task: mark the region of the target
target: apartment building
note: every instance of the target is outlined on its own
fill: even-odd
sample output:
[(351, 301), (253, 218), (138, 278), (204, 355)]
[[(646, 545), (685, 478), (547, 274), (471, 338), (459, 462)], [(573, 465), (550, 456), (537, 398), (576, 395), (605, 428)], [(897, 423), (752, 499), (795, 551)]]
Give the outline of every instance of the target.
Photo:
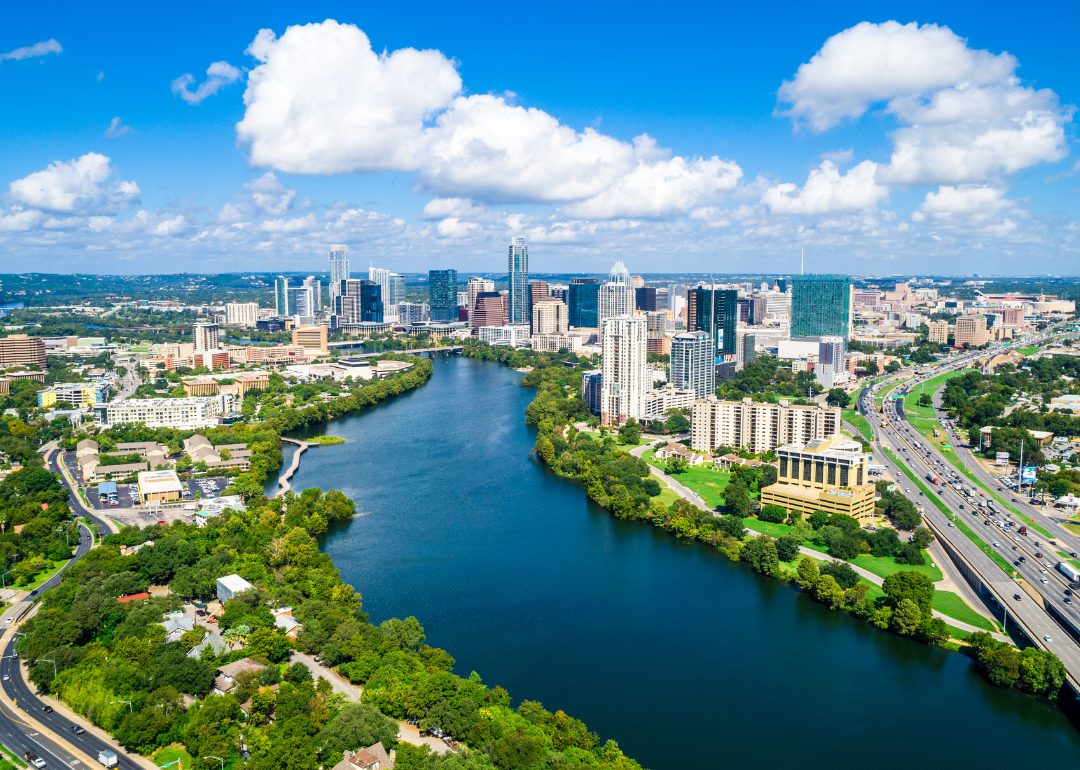
[(948, 340), (949, 325), (947, 321), (931, 321), (928, 325), (928, 341), (934, 343), (947, 344)]
[(31, 337), (25, 334), (13, 334), (0, 339), (0, 366), (25, 365), (23, 366), (36, 365), (42, 369), (46, 368), (46, 350), (44, 340), (39, 337)]
[(560, 334), (566, 332), (568, 328), (568, 309), (566, 304), (561, 301), (552, 299), (541, 299), (533, 302), (532, 309), (532, 336), (541, 335)]
[(868, 456), (858, 442), (837, 436), (804, 443), (793, 443), (777, 448), (779, 470), (777, 483), (761, 490), (762, 505), (775, 504), (788, 510), (809, 514), (817, 510), (848, 515), (860, 520), (868, 519), (874, 515), (875, 485), (869, 482)]
[(328, 329), (324, 326), (307, 326), (294, 329), (292, 333), (292, 345), (301, 347), (307, 351), (315, 351), (319, 353), (328, 353)]
[(565, 350), (576, 353), (580, 351), (582, 344), (582, 338), (580, 335), (560, 334), (534, 334), (531, 339), (532, 349), (539, 352), (547, 352), (556, 353), (561, 350)]
[(691, 449), (703, 452), (712, 452), (717, 446), (726, 446), (758, 453), (793, 443), (807, 444), (814, 440), (832, 437), (840, 433), (841, 411), (839, 407), (831, 407), (794, 405), (783, 399), (776, 404), (753, 402), (749, 397), (739, 401), (722, 401), (711, 398), (693, 404), (691, 408)]
[(698, 397), (694, 390), (668, 386), (647, 392), (644, 398), (644, 418), (650, 420), (662, 420), (670, 409), (689, 409)]
[(987, 320), (985, 316), (974, 316), (972, 317), (957, 317), (956, 321), (955, 344), (958, 348), (966, 344), (970, 347), (979, 347), (987, 343), (989, 339), (987, 327)]
[(37, 392), (38, 408), (52, 408), (59, 402), (66, 402), (77, 408), (91, 407), (97, 404), (108, 400), (109, 389), (107, 384), (103, 382), (93, 383), (61, 383)]
[(644, 416), (644, 394), (652, 389), (646, 359), (647, 321), (643, 315), (626, 315), (604, 319), (602, 344), (601, 425), (619, 425), (632, 417), (641, 420)]
[(226, 324), (247, 327), (255, 327), (258, 320), (258, 303), (226, 303)]
[(134, 399), (97, 405), (95, 409), (96, 422), (106, 427), (133, 422), (142, 423), (151, 428), (167, 427), (182, 430), (196, 430), (217, 425), (221, 416), (233, 411), (233, 399), (232, 395), (201, 397)]

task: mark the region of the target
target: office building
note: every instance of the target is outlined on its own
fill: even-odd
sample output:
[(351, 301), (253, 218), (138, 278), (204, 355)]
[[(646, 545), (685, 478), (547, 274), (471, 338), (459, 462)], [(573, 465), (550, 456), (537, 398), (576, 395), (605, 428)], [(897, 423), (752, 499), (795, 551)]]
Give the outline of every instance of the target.
[(283, 276), (278, 276), (275, 280), (275, 314), (279, 317), (284, 317), (290, 315), (289, 296), (289, 283), (287, 278)]
[(569, 325), (574, 328), (598, 328), (598, 295), (600, 286), (596, 278), (572, 278), (568, 290)]
[(532, 309), (532, 335), (539, 335), (558, 334), (568, 331), (568, 310), (565, 304), (559, 300), (547, 299), (534, 302)]
[[(348, 279), (350, 275), (346, 245), (331, 245), (329, 253), (330, 269), (329, 292), (328, 290), (330, 305), (334, 307), (334, 300), (341, 286), (341, 281)], [(285, 316), (289, 313), (278, 313)]]
[(754, 453), (760, 453), (790, 443), (803, 443), (840, 434), (841, 412), (840, 407), (804, 406), (793, 405), (783, 398), (777, 404), (754, 402), (748, 397), (740, 401), (723, 401), (711, 399), (695, 403), (691, 408), (691, 448), (697, 451), (712, 452), (717, 446), (729, 446), (739, 450), (745, 448)]
[(95, 405), (96, 422), (107, 427), (125, 423), (142, 423), (149, 428), (174, 428), (178, 430), (196, 430), (217, 425), (221, 416), (233, 411), (233, 397), (229, 393), (216, 396), (176, 398), (130, 399)]
[(845, 275), (820, 275), (809, 274), (793, 276), (793, 288), (791, 310), (791, 337), (826, 336), (840, 336), (850, 339), (853, 313), (853, 297), (849, 278)]
[(639, 288), (643, 288), (645, 284), (643, 277), (638, 275), (631, 275), (630, 278), (630, 284), (635, 290)]
[(736, 370), (740, 371), (755, 360), (756, 356), (756, 345), (757, 335), (751, 332), (742, 330), (737, 330), (736, 335)]
[(369, 280), (379, 285), (381, 300), (383, 304), (383, 319), (389, 321), (398, 321), (398, 305), (405, 300), (404, 277), (398, 274), (384, 269), (369, 267)]
[(467, 285), (468, 305), (471, 320), (471, 314), (475, 311), (476, 298), (481, 292), (491, 293), (495, 292), (495, 281), (477, 276), (473, 276), (469, 278)]
[(738, 322), (738, 289), (722, 289), (715, 285), (703, 285), (688, 289), (687, 301), (688, 315), (687, 327), (689, 331), (707, 331), (712, 338), (717, 359), (736, 353), (736, 330)]
[[(631, 418), (640, 419), (644, 418), (644, 394), (652, 389), (647, 366), (647, 322), (644, 316), (622, 315), (605, 318), (602, 335), (601, 425), (619, 425)], [(627, 275), (626, 288), (632, 303), (633, 294)]]
[(102, 381), (92, 383), (60, 383), (37, 392), (37, 404), (39, 408), (54, 408), (58, 402), (65, 402), (75, 408), (84, 408), (91, 407), (108, 400), (109, 392), (108, 385)]
[(318, 314), (322, 307), (322, 300), (321, 281), (315, 276), (309, 276), (303, 280), (303, 287), (311, 290), (311, 295), (312, 299), (311, 306), (313, 311), (312, 315)]
[(470, 315), (470, 323), (474, 336), (478, 336), (478, 330), (482, 327), (491, 327), (503, 325), (506, 313), (505, 304), (505, 298), (501, 293), (492, 291), (478, 292), (474, 301), (474, 308)]
[(292, 344), (295, 346), (302, 346), (306, 352), (328, 353), (328, 330), (326, 326), (318, 325), (320, 326), (309, 326), (299, 327), (293, 330), (292, 335)]
[(601, 408), (602, 374), (602, 370), (591, 370), (583, 373), (582, 386), (582, 399), (585, 401), (590, 412), (594, 414), (600, 414)]
[(598, 298), (598, 312), (597, 321), (601, 336), (604, 334), (604, 324), (607, 319), (633, 314), (635, 307), (635, 290), (630, 284), (630, 276), (623, 263), (620, 261), (615, 263), (606, 283), (600, 287)]
[(453, 269), (445, 269), (443, 270), (429, 270), (429, 296), (430, 318), (431, 322), (449, 322), (457, 320), (457, 271)]
[(531, 319), (532, 308), (538, 302), (550, 299), (549, 286), (546, 281), (539, 280), (529, 281), (529, 296), (530, 318)]
[(377, 283), (366, 279), (350, 279), (341, 287), (342, 303), (341, 307), (348, 310), (340, 314), (347, 323), (384, 323), (384, 305), (382, 301), (381, 288)]
[(21, 365), (26, 366), (36, 365), (43, 370), (46, 368), (46, 350), (44, 340), (39, 337), (31, 337), (25, 334), (13, 334), (0, 339), (0, 365), (5, 366)]
[(972, 316), (970, 317), (960, 317), (956, 318), (955, 343), (956, 347), (967, 345), (971, 347), (980, 347), (988, 342), (987, 320), (985, 316)]
[(397, 306), (397, 315), (399, 323), (409, 325), (416, 323), (428, 322), (430, 319), (429, 307), (427, 303), (399, 303)]
[(508, 255), (509, 301), (508, 305), (509, 323), (516, 325), (529, 324), (529, 314), (530, 292), (528, 277), (528, 258), (526, 242), (524, 237), (514, 237), (510, 243)]
[(258, 303), (226, 303), (226, 324), (231, 325), (250, 327), (255, 327), (258, 320)]
[(508, 324), (500, 326), (484, 326), (479, 328), (479, 340), (496, 346), (504, 346), (519, 347), (528, 345), (530, 341), (530, 330), (527, 325), (515, 324)]
[(817, 361), (814, 369), (816, 381), (827, 389), (844, 384), (848, 381), (848, 375), (845, 358), (846, 338), (839, 336), (825, 336), (818, 339)]
[(582, 335), (561, 333), (557, 334), (532, 335), (531, 346), (534, 351), (556, 353), (564, 350), (576, 353), (580, 351), (582, 344)]
[(655, 309), (659, 311), (664, 311), (669, 309), (670, 301), (670, 292), (669, 287), (656, 287), (655, 305)]
[(652, 287), (639, 287), (635, 289), (635, 309), (641, 311), (657, 311), (657, 289)]
[(565, 302), (569, 307), (569, 291), (567, 285), (549, 285), (549, 297)]
[(794, 443), (782, 446), (776, 449), (779, 467), (777, 483), (761, 489), (761, 505), (776, 504), (788, 510), (809, 514), (818, 510), (847, 515), (860, 520), (870, 519), (875, 514), (875, 485), (869, 482), (868, 456), (859, 443), (839, 436), (802, 443)]
[(193, 325), (193, 335), (194, 353), (217, 350), (220, 346), (219, 341), (219, 328), (217, 324), (198, 323)]
[(705, 399), (714, 392), (714, 357), (710, 335), (702, 330), (674, 335), (670, 347), (671, 383), (674, 388), (693, 391), (698, 399)]
[(928, 325), (928, 341), (945, 345), (948, 341), (949, 325), (947, 321), (931, 321)]

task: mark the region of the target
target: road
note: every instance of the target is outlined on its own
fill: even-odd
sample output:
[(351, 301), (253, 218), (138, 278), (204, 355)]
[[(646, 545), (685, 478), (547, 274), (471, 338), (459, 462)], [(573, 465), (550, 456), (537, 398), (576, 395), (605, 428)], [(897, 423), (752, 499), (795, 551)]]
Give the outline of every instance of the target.
[(42, 447), (40, 451), (44, 458), (46, 468), (60, 476), (61, 482), (67, 489), (69, 493), (69, 505), (72, 511), (77, 515), (89, 517), (98, 529), (98, 534), (109, 534), (115, 529), (103, 515), (86, 505), (82, 500), (72, 483), (68, 468), (63, 467), (63, 453), (59, 451), (56, 442), (51, 442)]

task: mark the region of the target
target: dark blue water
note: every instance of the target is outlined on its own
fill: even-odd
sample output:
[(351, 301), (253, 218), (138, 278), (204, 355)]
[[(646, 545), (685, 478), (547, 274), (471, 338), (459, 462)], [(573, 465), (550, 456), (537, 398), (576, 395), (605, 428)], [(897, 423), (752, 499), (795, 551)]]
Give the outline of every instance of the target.
[(518, 386), (520, 375), (493, 363), (453, 358), (435, 361), (435, 375), (426, 386), (383, 406), (321, 427), (349, 443), (307, 451), (292, 487), (339, 487), (356, 500), (360, 516), (327, 536), (325, 545), (347, 580), (361, 592), (374, 622), (414, 614), (425, 626), (428, 642), (454, 654), (460, 675), (476, 670), (489, 685), (502, 684), (516, 700), (534, 699), (579, 718), (652, 770), (753, 766), (759, 768), (963, 768), (1029, 765), (1076, 767), (1080, 759), (1080, 735), (1056, 705), (986, 684), (965, 657), (884, 634), (845, 614), (831, 612), (786, 585), (760, 576), (703, 546), (685, 543), (644, 525), (617, 521), (587, 501), (581, 487), (550, 474), (528, 457), (534, 438), (522, 415), (534, 392)]

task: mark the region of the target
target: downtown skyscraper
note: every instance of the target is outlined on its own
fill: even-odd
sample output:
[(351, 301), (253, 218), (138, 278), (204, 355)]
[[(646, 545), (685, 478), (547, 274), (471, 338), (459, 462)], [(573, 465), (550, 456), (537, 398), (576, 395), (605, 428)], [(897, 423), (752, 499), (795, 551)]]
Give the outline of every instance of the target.
[(791, 328), (789, 333), (793, 338), (815, 336), (840, 336), (850, 339), (853, 311), (853, 296), (849, 277), (845, 275), (821, 274), (808, 274), (792, 276)]
[(509, 299), (509, 324), (530, 324), (530, 291), (528, 275), (528, 258), (526, 242), (524, 237), (514, 237), (510, 243), (508, 257)]
[(330, 278), (328, 286), (329, 300), (332, 306), (339, 290), (342, 281), (349, 278), (349, 267), (347, 255), (347, 246), (342, 244), (331, 245), (329, 253), (330, 269)]
[(457, 317), (457, 269), (445, 269), (443, 270), (429, 270), (429, 293), (430, 321), (435, 322), (448, 322), (455, 321)]

